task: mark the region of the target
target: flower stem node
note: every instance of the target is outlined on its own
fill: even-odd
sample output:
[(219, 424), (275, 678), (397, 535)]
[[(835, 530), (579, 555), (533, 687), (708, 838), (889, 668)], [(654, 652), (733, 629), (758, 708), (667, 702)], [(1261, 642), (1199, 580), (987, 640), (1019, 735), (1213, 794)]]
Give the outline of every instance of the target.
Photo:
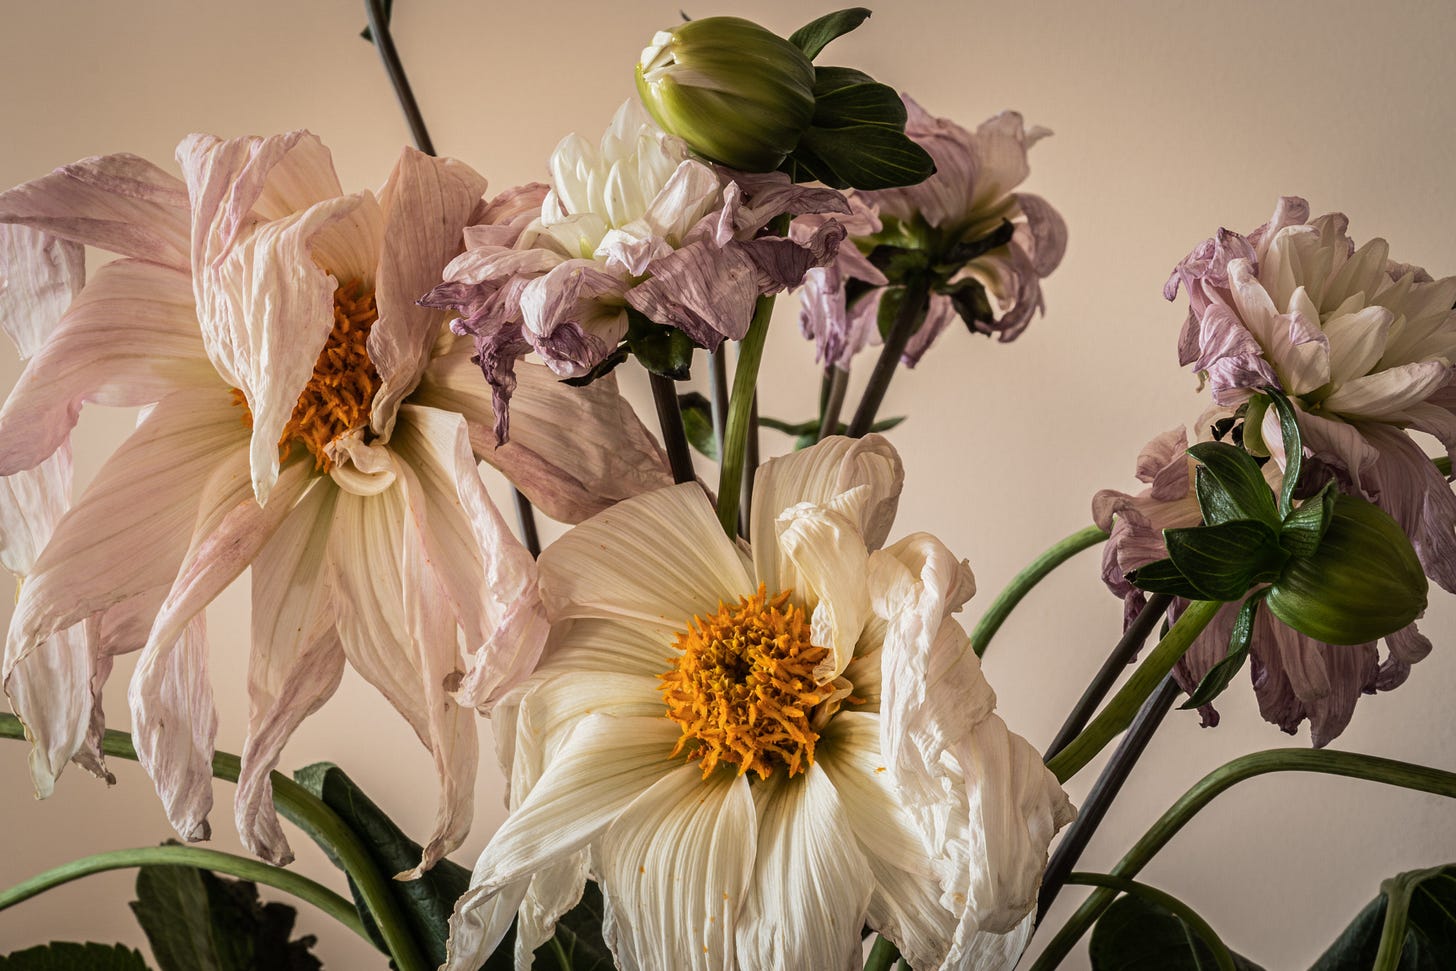
[(792, 152), (813, 118), (815, 68), (799, 47), (749, 20), (725, 16), (689, 21), (669, 31), (659, 31), (644, 52), (636, 70), (637, 87), (644, 106), (663, 129), (683, 139), (697, 154), (744, 171), (773, 171)]

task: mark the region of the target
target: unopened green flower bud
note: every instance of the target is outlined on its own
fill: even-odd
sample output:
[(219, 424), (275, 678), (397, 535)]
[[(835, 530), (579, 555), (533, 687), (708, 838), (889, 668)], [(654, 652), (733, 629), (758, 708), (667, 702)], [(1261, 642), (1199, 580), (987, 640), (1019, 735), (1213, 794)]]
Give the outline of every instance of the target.
[(750, 21), (733, 17), (713, 17), (684, 23), (670, 31), (657, 32), (636, 68), (636, 81), (641, 101), (662, 129), (682, 139), (695, 152), (711, 160), (743, 171), (774, 171), (794, 149), (813, 118), (815, 70), (808, 57), (797, 46)]
[(1332, 644), (1359, 644), (1373, 641), (1406, 627), (1425, 610), (1429, 583), (1408, 537), (1398, 523), (1372, 503), (1342, 494), (1336, 501), (1332, 518), (1314, 554), (1292, 558), (1277, 582), (1268, 589), (1267, 605), (1275, 616), (1289, 626), (1317, 640)]

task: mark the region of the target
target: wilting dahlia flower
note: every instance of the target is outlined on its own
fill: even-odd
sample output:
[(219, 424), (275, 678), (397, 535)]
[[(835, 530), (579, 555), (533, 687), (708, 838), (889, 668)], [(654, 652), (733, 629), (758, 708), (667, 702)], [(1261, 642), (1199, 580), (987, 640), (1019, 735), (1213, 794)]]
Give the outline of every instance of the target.
[[(1447, 590), (1456, 591), (1456, 497), (1440, 472), (1406, 431), (1431, 433), (1449, 453), (1456, 447), (1456, 386), (1452, 380), (1456, 351), (1456, 276), (1435, 280), (1421, 268), (1390, 261), (1386, 241), (1376, 238), (1358, 248), (1346, 233), (1347, 217), (1337, 213), (1308, 219), (1309, 205), (1298, 197), (1281, 197), (1270, 221), (1245, 237), (1225, 229), (1201, 244), (1173, 271), (1164, 292), (1172, 300), (1181, 282), (1187, 291), (1191, 308), (1179, 343), (1180, 360), (1205, 376), (1216, 404), (1232, 408), (1256, 398), (1261, 387), (1279, 387), (1294, 401), (1306, 450), (1320, 461), (1308, 469), (1331, 468), (1346, 491), (1366, 497), (1389, 513), (1408, 533), (1427, 574)], [(1246, 443), (1259, 441), (1282, 461), (1277, 421), (1271, 410), (1244, 432)]]
[(469, 826), (477, 747), (474, 709), (530, 670), (544, 637), (544, 618), (521, 593), (535, 587), (535, 564), (504, 527), (478, 476), (477, 453), (500, 465), (554, 514), (579, 520), (629, 491), (662, 483), (659, 451), (607, 384), (583, 393), (560, 387), (542, 371), (529, 381), (534, 421), (508, 449), (487, 441), (494, 417), (469, 360), (470, 348), (444, 329), (444, 315), (415, 305), (456, 251), (486, 184), (469, 167), (406, 149), (381, 192), (342, 193), (326, 148), (306, 131), (268, 138), (189, 137), (178, 147), (185, 183), (132, 155), (88, 159), (0, 195), (0, 219), (124, 256), (102, 268), (44, 335), (0, 415), (0, 474), (14, 476), (62, 455), (82, 402), (146, 407), (135, 432), (111, 456), (26, 571), (4, 654), (4, 687), (36, 743), (32, 763), (37, 791), (46, 794), (68, 758), (98, 763), (99, 692), (116, 654), (144, 648), (130, 690), (135, 743), (178, 831), (189, 840), (206, 837), (214, 723), (202, 609), (246, 567), (253, 567), (253, 647), (249, 669), (250, 720), (236, 805), (238, 825), (249, 848), (274, 861), (290, 855), (273, 809), (268, 775), (293, 729), (335, 691), (347, 660), (404, 715), (435, 758), (443, 792), (422, 867), (458, 845)]
[(763, 465), (756, 479), (749, 547), (726, 538), (701, 488), (688, 483), (629, 499), (569, 532), (541, 555), (541, 591), (553, 628), (540, 668), (494, 709), (501, 759), (511, 781), (511, 814), (484, 852), (451, 921), (449, 969), (475, 969), (516, 919), (517, 967), (524, 968), (594, 875), (606, 899), (605, 935), (620, 967), (663, 970), (860, 967), (863, 926), (888, 935), (915, 968), (1011, 968), (1025, 943), (1050, 838), (1073, 814), (1066, 797), (1028, 742), (1006, 729), (964, 630), (951, 616), (975, 590), (970, 570), (933, 537), (917, 533), (885, 548), (903, 478), (898, 456), (884, 439), (836, 439)]
[(495, 393), (499, 439), (507, 437), (506, 406), (513, 391), (516, 360), (532, 349), (561, 377), (583, 377), (604, 360), (628, 334), (629, 307), (653, 323), (678, 328), (700, 346), (715, 350), (724, 338), (741, 339), (747, 331), (758, 296), (798, 285), (807, 269), (830, 261), (844, 231), (830, 220), (801, 243), (761, 234), (780, 213), (847, 212), (843, 196), (834, 190), (796, 186), (780, 173), (746, 174), (717, 168), (692, 157), (681, 141), (658, 130), (635, 99), (623, 104), (597, 146), (574, 134), (562, 140), (550, 158), (551, 186), (536, 184), (515, 188), (496, 198), (466, 234), (467, 250), (446, 268), (443, 281), (423, 303), (459, 312), (455, 330), (473, 337), (482, 371)]
[[(1432, 643), (1412, 624), (1386, 637), (1387, 656), (1380, 658), (1376, 643), (1333, 645), (1322, 643), (1283, 624), (1267, 609), (1258, 610), (1250, 648), (1250, 675), (1263, 717), (1291, 734), (1308, 718), (1312, 743), (1321, 747), (1345, 730), (1361, 695), (1398, 687), (1409, 676), (1411, 665), (1428, 655)], [(1102, 576), (1109, 589), (1123, 599), (1128, 622), (1145, 606), (1146, 596), (1127, 581), (1125, 574), (1168, 556), (1162, 530), (1198, 526), (1203, 520), (1193, 486), (1195, 462), (1187, 455), (1187, 433), (1177, 427), (1153, 439), (1137, 458), (1136, 475), (1149, 487), (1134, 495), (1111, 490), (1100, 491), (1093, 500), (1093, 520), (1112, 533), (1103, 554)], [(1240, 604), (1225, 605), (1173, 670), (1180, 686), (1190, 694), (1212, 667), (1228, 654), (1230, 637)], [(1266, 480), (1276, 492), (1283, 483), (1278, 464), (1271, 461), (1263, 467)], [(1211, 704), (1200, 709), (1205, 725), (1217, 725), (1218, 714)], [(1224, 411), (1204, 416), (1198, 424), (1206, 433), (1215, 418), (1230, 414)], [(1175, 618), (1187, 604), (1175, 599), (1170, 612)]]
[[(806, 274), (800, 324), (806, 336), (816, 341), (822, 363), (847, 369), (854, 354), (879, 338), (876, 323), (886, 286), (900, 283), (885, 276), (881, 266), (867, 258), (878, 248), (919, 251), (928, 270), (935, 272), (927, 317), (907, 346), (902, 360), (912, 368), (954, 317), (961, 316), (970, 329), (1013, 341), (1043, 306), (1040, 281), (1058, 267), (1066, 247), (1066, 227), (1060, 215), (1039, 195), (1013, 191), (1029, 176), (1028, 149), (1051, 132), (1038, 126), (1027, 131), (1018, 112), (1003, 112), (985, 121), (972, 133), (947, 119), (933, 117), (906, 95), (907, 133), (933, 157), (937, 171), (921, 183), (901, 188), (851, 193), (852, 219), (846, 224), (854, 245), (842, 245), (835, 263)], [(810, 217), (796, 221), (796, 231), (808, 233), (823, 221)]]

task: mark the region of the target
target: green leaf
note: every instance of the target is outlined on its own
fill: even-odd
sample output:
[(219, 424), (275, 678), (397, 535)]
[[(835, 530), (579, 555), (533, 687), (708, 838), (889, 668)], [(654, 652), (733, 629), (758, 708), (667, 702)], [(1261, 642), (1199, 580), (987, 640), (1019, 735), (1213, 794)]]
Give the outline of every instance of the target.
[(1335, 483), (1332, 479), (1314, 496), (1306, 500), (1285, 518), (1279, 534), (1280, 544), (1294, 556), (1313, 556), (1317, 550), (1332, 519), (1339, 494), (1335, 487)]
[(1193, 585), (1170, 559), (1165, 558), (1129, 572), (1126, 576), (1127, 580), (1139, 589), (1153, 593), (1161, 593), (1192, 600), (1204, 599), (1202, 591)]
[(1010, 221), (1003, 219), (995, 229), (984, 235), (973, 239), (958, 241), (940, 256), (940, 261), (936, 267), (937, 272), (948, 277), (960, 271), (964, 265), (982, 255), (1005, 245), (1011, 241), (1014, 235), (1015, 227)]
[(676, 380), (689, 379), (695, 345), (686, 333), (676, 328), (656, 323), (634, 309), (629, 308), (626, 342), (632, 353), (645, 368), (653, 373)]
[(1262, 594), (1254, 594), (1246, 599), (1239, 611), (1232, 630), (1227, 654), (1206, 673), (1181, 709), (1194, 709), (1210, 703), (1225, 690), (1242, 668), (1248, 657), (1257, 608), (1263, 598)]
[(712, 418), (711, 404), (705, 396), (697, 392), (679, 393), (679, 405), (685, 432), (690, 444), (699, 452), (710, 459), (717, 461), (719, 456), (717, 438)]
[(1252, 457), (1233, 445), (1217, 442), (1201, 442), (1189, 448), (1188, 453), (1201, 464), (1195, 475), (1195, 489), (1205, 524), (1211, 525), (1240, 519), (1260, 521), (1278, 530), (1280, 518), (1272, 491)]
[[(1189, 924), (1168, 910), (1142, 897), (1128, 895), (1120, 898), (1112, 904), (1098, 921), (1092, 935), (1089, 950), (1093, 971), (1209, 971), (1217, 967), (1212, 950), (1193, 930)], [(1258, 965), (1236, 954), (1231, 954), (1237, 971), (1262, 971)]]
[(138, 872), (136, 883), (137, 900), (130, 905), (149, 942), (160, 971), (319, 971), (322, 963), (308, 952), (316, 940), (312, 935), (290, 940), (297, 913), (293, 908), (277, 902), (261, 903), (256, 884), (217, 877), (204, 870), (179, 866), (143, 866)]
[(120, 944), (108, 945), (93, 943), (54, 942), (30, 948), (0, 957), (0, 971), (114, 971), (151, 971), (140, 952)]
[[(792, 423), (766, 416), (760, 416), (759, 424), (793, 436), (817, 435), (821, 424), (821, 419), (810, 419), (802, 422)], [(878, 420), (872, 424), (870, 431), (879, 432), (892, 429), (902, 423), (906, 416), (895, 416)], [(847, 424), (840, 422), (835, 434), (844, 434), (847, 430)]]
[(1285, 453), (1285, 465), (1283, 485), (1281, 491), (1279, 509), (1281, 516), (1287, 517), (1292, 510), (1293, 495), (1298, 483), (1302, 468), (1303, 450), (1302, 439), (1294, 407), (1282, 391), (1271, 387), (1263, 390), (1269, 396), (1278, 414)]
[(1181, 573), (1202, 595), (1199, 600), (1232, 601), (1241, 598), (1253, 584), (1277, 580), (1290, 555), (1280, 547), (1275, 531), (1264, 523), (1248, 520), (1236, 520), (1207, 526), (1164, 530), (1164, 537), (1170, 558)]
[[(1334, 943), (1316, 962), (1310, 971), (1367, 971), (1374, 966), (1388, 918), (1394, 918), (1392, 944), (1401, 941), (1399, 962), (1388, 966), (1403, 971), (1436, 971), (1450, 968), (1452, 956), (1456, 954), (1456, 863), (1443, 866), (1403, 873), (1383, 882), (1380, 895), (1362, 910)], [(1404, 933), (1400, 934), (1399, 920), (1404, 912)]]
[(838, 72), (844, 69), (835, 69), (835, 73), (829, 74), (821, 70), (816, 78), (815, 93), (816, 98), (812, 126), (825, 129), (842, 129), (860, 126), (878, 126), (903, 134), (907, 118), (907, 111), (898, 93), (891, 87), (868, 78), (848, 84), (849, 76)]
[(846, 189), (876, 190), (918, 184), (935, 171), (934, 163), (927, 152), (902, 132), (874, 124), (829, 129), (812, 126), (805, 131), (791, 157), (811, 176), (835, 188)]
[(872, 14), (868, 8), (857, 7), (836, 11), (817, 18), (794, 32), (788, 39), (796, 46), (812, 61), (828, 44), (839, 37), (856, 29)]
[[(581, 901), (558, 922), (554, 937), (569, 957), (571, 971), (614, 971), (615, 967), (610, 950), (604, 942), (601, 930), (605, 911), (602, 895), (596, 883), (588, 880)], [(550, 944), (536, 951), (536, 967), (554, 967), (548, 957)]]
[[(315, 763), (294, 772), (295, 781), (326, 803), (358, 835), (382, 873), (388, 876), (411, 869), (420, 863), (421, 846), (409, 838), (340, 768), (330, 763)], [(470, 872), (452, 861), (442, 860), (417, 880), (389, 882), (389, 886), (401, 910), (405, 913), (412, 935), (433, 966), (444, 962), (448, 920), (456, 900), (468, 889)], [(383, 946), (367, 910), (350, 880), (356, 905), (377, 945)]]

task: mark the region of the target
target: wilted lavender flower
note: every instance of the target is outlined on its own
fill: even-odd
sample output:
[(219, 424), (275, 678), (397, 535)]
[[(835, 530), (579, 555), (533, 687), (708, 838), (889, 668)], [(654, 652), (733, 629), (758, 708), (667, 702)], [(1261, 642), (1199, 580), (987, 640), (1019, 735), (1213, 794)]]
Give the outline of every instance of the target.
[(586, 377), (628, 336), (629, 314), (635, 311), (650, 322), (679, 329), (696, 345), (715, 350), (724, 339), (744, 337), (758, 297), (800, 284), (808, 268), (830, 262), (845, 230), (830, 220), (800, 242), (763, 234), (776, 216), (849, 211), (841, 193), (831, 189), (796, 186), (780, 173), (748, 174), (717, 168), (690, 156), (682, 141), (662, 133), (634, 100), (623, 105), (597, 147), (574, 134), (561, 141), (551, 159), (551, 186), (536, 184), (513, 189), (492, 201), (465, 235), (467, 250), (446, 268), (443, 281), (421, 303), (458, 312), (455, 331), (475, 338), (478, 362), (495, 395), (497, 436), (503, 443), (508, 435), (507, 403), (513, 390), (516, 359), (534, 350), (560, 378)]
[[(1257, 612), (1250, 653), (1252, 683), (1264, 718), (1291, 734), (1308, 718), (1313, 745), (1320, 748), (1345, 730), (1360, 695), (1397, 687), (1407, 679), (1412, 665), (1430, 653), (1431, 643), (1413, 624), (1385, 638), (1388, 654), (1381, 660), (1376, 643), (1333, 646), (1315, 640), (1283, 624), (1266, 609)], [(1187, 433), (1180, 426), (1154, 438), (1138, 455), (1136, 476), (1149, 487), (1136, 494), (1102, 489), (1093, 499), (1093, 516), (1098, 525), (1112, 533), (1104, 549), (1102, 576), (1110, 591), (1124, 599), (1125, 619), (1129, 622), (1145, 605), (1145, 595), (1126, 580), (1127, 573), (1167, 556), (1162, 530), (1199, 525), (1203, 518), (1192, 485), (1195, 464), (1187, 454)], [(1239, 602), (1225, 605), (1176, 666), (1173, 673), (1182, 689), (1191, 693), (1210, 669), (1226, 656)], [(1278, 465), (1272, 461), (1264, 465), (1265, 478), (1276, 491), (1283, 482)], [(1210, 704), (1199, 709), (1206, 727), (1218, 724), (1218, 714)], [(1198, 424), (1207, 430), (1224, 411), (1207, 414)], [(1170, 613), (1175, 618), (1186, 606), (1186, 600), (1174, 600)]]
[(1216, 404), (1231, 408), (1251, 403), (1243, 440), (1254, 451), (1266, 449), (1282, 464), (1282, 447), (1273, 412), (1264, 412), (1259, 388), (1275, 385), (1295, 404), (1306, 450), (1336, 475), (1343, 490), (1377, 503), (1407, 531), (1429, 577), (1456, 593), (1456, 499), (1440, 471), (1406, 432), (1411, 429), (1432, 434), (1449, 453), (1456, 447), (1456, 394), (1452, 363), (1456, 358), (1456, 276), (1435, 280), (1423, 269), (1389, 260), (1386, 240), (1376, 238), (1358, 248), (1346, 233), (1347, 217), (1336, 212), (1310, 220), (1308, 203), (1297, 197), (1281, 197), (1270, 221), (1245, 237), (1225, 229), (1202, 243), (1176, 267), (1164, 291), (1173, 300), (1181, 283), (1187, 291), (1191, 308), (1179, 343), (1180, 362), (1194, 367), (1208, 384)]
[[(855, 246), (842, 246), (834, 264), (806, 274), (800, 327), (817, 345), (821, 362), (846, 369), (854, 353), (878, 337), (877, 318), (886, 288), (901, 285), (905, 272), (930, 274), (932, 289), (927, 317), (907, 346), (902, 360), (912, 367), (957, 314), (971, 329), (1007, 341), (1017, 338), (1043, 304), (1040, 281), (1058, 266), (1066, 246), (1066, 226), (1058, 213), (1040, 196), (1013, 190), (1029, 176), (1027, 149), (1051, 132), (1038, 126), (1027, 131), (1018, 112), (1003, 112), (982, 123), (973, 133), (948, 120), (928, 114), (908, 96), (903, 98), (908, 114), (906, 133), (935, 160), (936, 172), (917, 186), (852, 193), (853, 216), (846, 224)], [(821, 216), (797, 220), (794, 231), (807, 235), (825, 222)]]

